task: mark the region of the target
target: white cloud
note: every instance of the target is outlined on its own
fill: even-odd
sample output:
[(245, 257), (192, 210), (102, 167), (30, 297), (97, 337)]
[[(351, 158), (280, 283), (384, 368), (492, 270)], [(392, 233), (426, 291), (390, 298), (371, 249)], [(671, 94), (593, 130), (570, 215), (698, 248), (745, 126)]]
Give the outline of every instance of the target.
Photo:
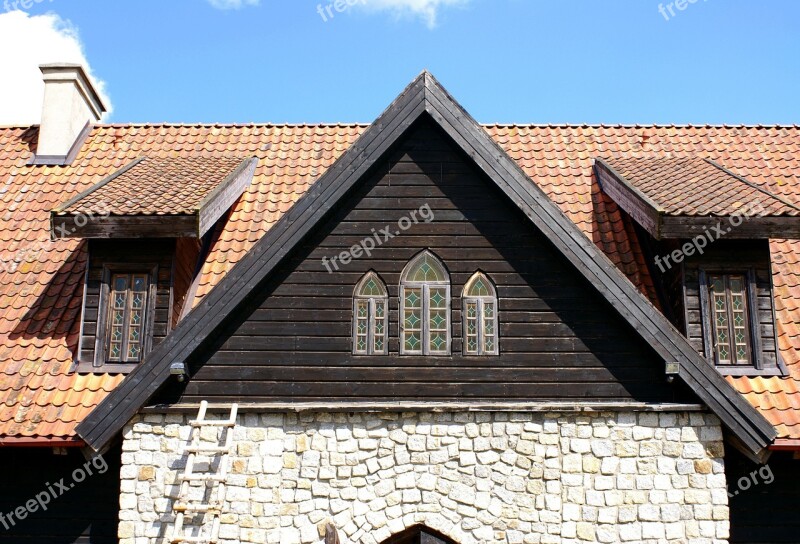
[(77, 63), (83, 66), (109, 111), (106, 117), (111, 113), (111, 103), (105, 91), (105, 83), (94, 77), (83, 50), (76, 28), (69, 22), (52, 13), (32, 16), (25, 12), (17, 10), (0, 14), (0, 71), (3, 75), (0, 87), (0, 125), (25, 125), (38, 124), (41, 120), (41, 113), (44, 91), (44, 85), (38, 65), (48, 63)]
[(223, 10), (235, 9), (239, 9), (245, 6), (255, 6), (259, 5), (260, 0), (208, 0), (212, 7)]
[[(451, 6), (459, 6), (466, 5), (469, 0), (359, 0), (354, 4), (368, 10), (377, 11), (387, 11), (398, 17), (405, 17), (410, 16), (422, 18), (430, 29), (436, 26), (438, 12), (440, 8)], [(353, 3), (354, 0), (348, 0), (348, 3)]]

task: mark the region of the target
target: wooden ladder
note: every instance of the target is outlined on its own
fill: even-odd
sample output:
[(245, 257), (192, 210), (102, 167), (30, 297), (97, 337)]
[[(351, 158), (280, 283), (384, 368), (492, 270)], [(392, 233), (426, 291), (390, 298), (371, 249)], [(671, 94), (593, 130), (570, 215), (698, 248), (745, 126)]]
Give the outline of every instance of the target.
[[(225, 420), (206, 420), (208, 402), (202, 400), (196, 420), (191, 421), (191, 444), (185, 448), (184, 453), (189, 453), (184, 472), (179, 477), (181, 484), (179, 495), (173, 507), (176, 516), (171, 543), (184, 543), (217, 544), (220, 527), (220, 517), (225, 499), (229, 457), (233, 442), (233, 431), (236, 424), (238, 404), (232, 404), (229, 418)], [(217, 437), (215, 445), (202, 445), (202, 428), (222, 429), (225, 436), (223, 445), (218, 444), (221, 437)], [(184, 523), (187, 514), (191, 517), (202, 513), (204, 520), (204, 525), (199, 527), (198, 535), (187, 535)], [(203, 485), (207, 489), (208, 503), (190, 501), (190, 490)], [(209, 458), (208, 470), (204, 473), (193, 473), (197, 455)], [(209, 514), (212, 520), (210, 535), (202, 535)], [(213, 459), (218, 455), (217, 473), (212, 473)], [(213, 483), (218, 484), (215, 500), (211, 500)]]

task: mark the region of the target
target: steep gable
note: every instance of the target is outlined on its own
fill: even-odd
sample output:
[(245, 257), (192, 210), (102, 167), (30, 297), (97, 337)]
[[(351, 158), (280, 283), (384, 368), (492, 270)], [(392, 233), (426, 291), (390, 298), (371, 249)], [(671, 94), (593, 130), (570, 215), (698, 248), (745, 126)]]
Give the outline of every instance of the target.
[[(187, 361), (193, 370), (191, 380), (177, 399), (158, 395), (155, 403), (244, 402), (368, 402), (479, 399), (485, 401), (641, 402), (654, 403), (695, 402), (684, 389), (667, 384), (662, 360), (487, 177), (481, 173), (429, 117), (420, 118), (394, 148), (335, 209), (251, 295), (247, 303), (223, 330), (208, 340), (209, 347)], [(400, 355), (400, 315), (399, 286), (404, 268), (420, 251), (429, 251), (441, 259), (449, 274), (452, 299), (452, 343), (450, 356)], [(482, 356), (464, 354), (462, 289), (478, 270), (496, 285), (499, 305), (499, 354)], [(388, 352), (371, 355), (353, 354), (352, 315), (354, 290), (362, 277), (373, 270), (388, 288)], [(347, 263), (339, 261), (339, 255), (367, 239), (370, 250)]]
[(674, 328), (580, 232), (491, 139), (487, 133), (448, 95), (429, 74), (423, 73), (322, 177), (315, 185), (253, 248), (227, 276), (125, 382), (100, 405), (78, 428), (79, 434), (94, 448), (102, 447), (169, 380), (169, 366), (174, 361), (187, 361), (246, 302), (251, 291), (268, 278), (276, 268), (374, 165), (423, 114), (429, 115), (571, 263), (642, 336), (668, 365), (723, 421), (746, 451), (759, 455), (775, 436), (774, 429), (724, 381)]

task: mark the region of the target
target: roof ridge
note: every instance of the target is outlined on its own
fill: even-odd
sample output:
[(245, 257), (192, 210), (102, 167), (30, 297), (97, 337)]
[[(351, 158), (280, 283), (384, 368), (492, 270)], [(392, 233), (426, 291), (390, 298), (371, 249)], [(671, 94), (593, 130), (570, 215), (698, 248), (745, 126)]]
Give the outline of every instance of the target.
[[(745, 124), (684, 123), (674, 124), (655, 123), (651, 124), (629, 123), (519, 123), (486, 122), (480, 124), (484, 127), (500, 127), (507, 128), (524, 127), (547, 128), (680, 128), (688, 129), (692, 128), (757, 129), (774, 129), (779, 128), (800, 129), (800, 124)], [(368, 127), (370, 123), (362, 122), (216, 122), (162, 122), (95, 123), (92, 128), (123, 128), (146, 127), (212, 127), (227, 128), (250, 127)], [(27, 125), (19, 124), (0, 125), (0, 130), (11, 129), (29, 129), (40, 125), (36, 123)]]

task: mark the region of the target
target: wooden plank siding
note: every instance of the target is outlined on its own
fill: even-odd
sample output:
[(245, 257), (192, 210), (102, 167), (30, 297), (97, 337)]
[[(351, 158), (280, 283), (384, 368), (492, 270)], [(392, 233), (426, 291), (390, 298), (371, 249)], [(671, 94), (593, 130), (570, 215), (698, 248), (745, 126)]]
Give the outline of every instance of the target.
[[(57, 498), (51, 497), (46, 512), (39, 508), (20, 521), (15, 517), (13, 526), (6, 519), (9, 529), (0, 524), (0, 541), (18, 544), (110, 544), (117, 543), (117, 529), (119, 513), (119, 501), (121, 454), (120, 447), (116, 446), (102, 455), (108, 469), (102, 474), (98, 473), (97, 465), (102, 469), (102, 464), (90, 465), (93, 473), (80, 482), (73, 481), (73, 470), (82, 469), (87, 461), (78, 448), (68, 448), (66, 455), (55, 455), (52, 448), (24, 448), (0, 447), (0, 464), (3, 468), (3, 476), (0, 480), (0, 511), (7, 516), (50, 487), (57, 493)], [(62, 496), (56, 482), (60, 482), (69, 488)]]
[(710, 331), (703, 326), (705, 310), (701, 302), (700, 269), (753, 272), (755, 280), (754, 306), (757, 310), (757, 326), (758, 336), (753, 344), (759, 353), (761, 365), (767, 373), (774, 374), (776, 368), (781, 366), (775, 327), (769, 245), (768, 240), (735, 241), (719, 240), (709, 247), (702, 256), (696, 255), (687, 259), (683, 265), (685, 318), (687, 336), (700, 353), (713, 362), (713, 348)]
[[(571, 399), (668, 402), (687, 399), (666, 383), (660, 358), (573, 267), (485, 177), (479, 173), (436, 126), (427, 121), (416, 126), (400, 146), (318, 231), (305, 241), (259, 292), (263, 294), (216, 338), (204, 357), (190, 362), (197, 371), (181, 398), (183, 402), (212, 401), (281, 401), (407, 399)], [(444, 357), (399, 356), (398, 296), (400, 275), (408, 260), (425, 248), (440, 256), (451, 276), (452, 302), (452, 355)], [(462, 356), (461, 289), (479, 268), (493, 280), (499, 293), (500, 356)], [(357, 281), (369, 270), (376, 270), (389, 290), (389, 356), (352, 356), (352, 294)], [(435, 218), (431, 223), (420, 222), (372, 251), (371, 257), (361, 257), (329, 274), (320, 259), (329, 259), (388, 226), (398, 232), (397, 221), (426, 205), (430, 206)]]
[(155, 292), (155, 306), (152, 323), (149, 328), (152, 332), (151, 348), (161, 342), (171, 330), (173, 325), (172, 316), (173, 261), (175, 252), (175, 240), (91, 240), (89, 248), (90, 257), (86, 280), (83, 314), (82, 333), (79, 352), (80, 371), (89, 370), (95, 360), (95, 351), (99, 327), (102, 341), (106, 309), (100, 309), (105, 268), (107, 264), (125, 264), (135, 269), (139, 263), (149, 272), (155, 265), (157, 269), (158, 279)]
[(800, 477), (800, 461), (790, 452), (774, 452), (766, 465), (762, 466), (752, 463), (732, 448), (726, 448), (725, 463), (725, 472), (728, 483), (731, 526), (729, 544), (796, 544), (800, 539), (800, 518), (797, 514), (797, 506), (800, 502), (800, 488), (797, 484)]

